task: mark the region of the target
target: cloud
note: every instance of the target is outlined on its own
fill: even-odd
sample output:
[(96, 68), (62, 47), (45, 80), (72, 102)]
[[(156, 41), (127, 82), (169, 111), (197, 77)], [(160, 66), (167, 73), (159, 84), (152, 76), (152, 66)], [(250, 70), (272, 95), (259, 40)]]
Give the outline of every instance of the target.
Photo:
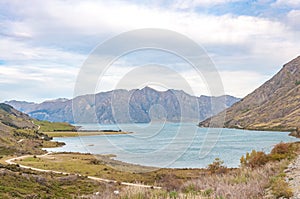
[(220, 71), (220, 75), (222, 79), (224, 87), (225, 93), (228, 94), (232, 94), (237, 97), (244, 97), (248, 94), (253, 91), (265, 82), (266, 82), (267, 79), (271, 78), (271, 76), (265, 75), (263, 75), (259, 73), (251, 71)]
[(300, 31), (300, 10), (292, 10), (287, 14), (287, 18), (288, 22), (291, 26), (292, 27), (297, 30)]
[[(287, 24), (284, 20), (273, 18), (267, 18), (259, 16), (248, 16), (230, 13), (220, 15), (206, 14), (197, 11), (197, 9), (185, 10), (185, 8), (205, 7), (209, 6), (230, 4), (238, 0), (219, 0), (211, 1), (205, 0), (175, 1), (174, 8), (159, 6), (149, 6), (132, 2), (116, 1), (97, 1), (93, 0), (81, 1), (60, 0), (44, 1), (33, 0), (27, 1), (9, 1), (4, 0), (0, 4), (3, 8), (3, 14), (0, 18), (0, 57), (2, 70), (1, 83), (9, 85), (15, 80), (23, 85), (24, 90), (36, 85), (28, 83), (29, 79), (42, 85), (49, 90), (49, 94), (35, 89), (35, 92), (40, 92), (39, 99), (55, 95), (56, 90), (52, 87), (62, 85), (64, 91), (57, 92), (56, 97), (69, 97), (74, 85), (65, 81), (74, 81), (76, 74), (84, 60), (96, 45), (115, 35), (129, 30), (141, 28), (165, 28), (186, 35), (204, 47), (213, 60), (222, 75), (225, 75), (224, 82), (226, 93), (241, 96), (253, 90), (253, 85), (259, 85), (263, 79), (270, 76), (280, 69), (281, 65), (295, 57), (299, 54), (300, 42), (298, 38), (299, 14), (296, 8), (287, 14)], [(275, 5), (298, 6), (297, 1), (282, 1), (278, 0)], [(105, 79), (107, 85), (114, 85), (114, 81), (118, 80), (118, 75), (113, 74)], [(182, 70), (182, 74), (190, 74), (185, 77), (196, 84), (196, 79), (187, 71)], [(58, 82), (52, 85), (47, 85), (42, 81), (49, 78), (49, 82)], [(234, 85), (229, 77), (230, 71), (232, 75), (236, 75)], [(7, 91), (2, 91), (1, 96), (14, 96)], [(245, 77), (246, 72), (250, 74), (251, 79)], [(245, 85), (242, 90), (236, 85)], [(203, 92), (202, 86), (196, 93)], [(115, 72), (123, 70), (118, 66)], [(138, 58), (136, 64), (140, 63)]]
[(216, 5), (229, 3), (241, 1), (242, 0), (177, 0), (173, 5), (174, 8), (179, 9), (192, 9), (198, 7), (207, 7)]
[(277, 0), (273, 5), (278, 7), (283, 6), (287, 6), (293, 8), (299, 8), (300, 6), (300, 1), (298, 0)]
[(52, 48), (48, 46), (44, 47), (45, 46), (38, 46), (32, 45), (26, 42), (16, 40), (9, 38), (0, 38), (0, 59), (7, 61), (5, 62), (16, 63), (22, 65), (29, 62), (40, 65), (40, 66), (47, 65), (52, 65), (57, 64), (61, 65), (77, 67), (83, 62), (86, 57), (85, 55), (74, 52), (70, 52), (60, 49), (56, 48)]
[[(25, 27), (30, 30), (26, 31), (21, 28), (11, 28), (12, 34), (22, 31), (29, 35), (34, 35), (35, 39), (48, 40), (55, 42), (54, 40), (60, 41), (63, 39), (67, 40), (63, 44), (68, 44), (68, 40), (74, 39), (81, 35), (81, 40), (86, 36), (92, 37), (98, 35), (107, 38), (111, 35), (130, 30), (140, 28), (147, 28), (151, 27), (158, 28), (165, 28), (177, 31), (188, 35), (202, 43), (216, 43), (220, 44), (229, 43), (242, 43), (257, 35), (263, 35), (271, 37), (275, 34), (278, 35), (287, 31), (284, 25), (279, 22), (257, 17), (245, 16), (237, 16), (229, 14), (220, 16), (210, 15), (206, 15), (194, 12), (186, 12), (154, 7), (149, 7), (116, 1), (109, 2), (101, 1), (74, 1), (71, 6), (69, 1), (62, 1), (54, 0), (45, 2), (36, 1), (30, 4), (26, 1), (13, 6), (17, 9), (21, 7), (24, 13), (24, 19), (18, 23), (17, 27)], [(219, 1), (200, 1), (198, 2), (225, 3), (230, 0), (221, 0)], [(15, 29), (22, 29), (18, 31)]]
[(59, 96), (64, 96), (68, 97), (72, 96), (73, 89), (74, 83), (76, 79), (77, 70), (73, 68), (68, 69), (64, 67), (58, 67), (44, 68), (37, 66), (28, 66), (24, 65), (21, 67), (17, 65), (11, 65), (7, 66), (3, 65), (0, 65), (0, 82), (1, 96), (0, 100), (2, 101), (14, 99), (33, 101), (39, 102), (43, 101), (47, 99), (56, 98)]

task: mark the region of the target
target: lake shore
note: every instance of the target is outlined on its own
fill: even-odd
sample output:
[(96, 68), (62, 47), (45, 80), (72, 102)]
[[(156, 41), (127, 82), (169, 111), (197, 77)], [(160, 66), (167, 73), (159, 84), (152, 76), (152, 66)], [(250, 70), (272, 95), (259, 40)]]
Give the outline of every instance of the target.
[(45, 134), (51, 137), (72, 137), (87, 136), (104, 135), (114, 135), (127, 134), (131, 134), (132, 132), (114, 131), (100, 131), (94, 130), (96, 131), (90, 130), (92, 131), (59, 131), (43, 132)]

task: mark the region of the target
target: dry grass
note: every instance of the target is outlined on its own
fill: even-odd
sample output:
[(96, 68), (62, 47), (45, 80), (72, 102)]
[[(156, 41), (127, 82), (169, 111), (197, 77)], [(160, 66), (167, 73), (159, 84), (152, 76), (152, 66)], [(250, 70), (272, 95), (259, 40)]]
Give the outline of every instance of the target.
[[(226, 172), (213, 172), (203, 169), (161, 169), (154, 171), (145, 173), (127, 172), (116, 170), (106, 165), (107, 163), (112, 164), (123, 164), (113, 161), (109, 162), (107, 156), (102, 159), (97, 159), (93, 156), (88, 154), (70, 153), (55, 154), (41, 158), (28, 158), (18, 163), (45, 169), (50, 169), (95, 176), (121, 181), (134, 182), (162, 186), (163, 190), (158, 190), (130, 187), (122, 187), (118, 195), (115, 195), (111, 192), (100, 193), (99, 198), (137, 199), (148, 198), (165, 198), (169, 199), (173, 198), (196, 199), (218, 199), (263, 198), (267, 195), (272, 198), (289, 197), (293, 194), (285, 181), (285, 175), (283, 171), (294, 157), (296, 157), (295, 153), (299, 148), (299, 143), (288, 144), (280, 143), (267, 156), (268, 161), (263, 164), (255, 159), (255, 164), (247, 165), (238, 169), (227, 169), (222, 164), (221, 160), (211, 164), (217, 169), (221, 168), (226, 170)], [(252, 158), (257, 156), (261, 157), (261, 153), (254, 153), (248, 157)]]
[(207, 190), (211, 190), (208, 198), (213, 198), (222, 197), (227, 199), (234, 198), (261, 198), (266, 195), (265, 190), (269, 186), (269, 182), (271, 177), (278, 174), (281, 163), (277, 162), (278, 163), (269, 163), (262, 167), (254, 169), (246, 168), (234, 171), (227, 174), (221, 175), (208, 175), (196, 180), (191, 181), (184, 184), (182, 188), (181, 187), (182, 191), (187, 193), (192, 192), (196, 194), (201, 195)]

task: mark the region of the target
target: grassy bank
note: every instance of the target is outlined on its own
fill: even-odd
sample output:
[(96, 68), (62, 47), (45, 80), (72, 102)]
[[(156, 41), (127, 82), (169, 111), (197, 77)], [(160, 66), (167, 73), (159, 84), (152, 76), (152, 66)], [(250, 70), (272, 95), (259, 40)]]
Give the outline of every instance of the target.
[(17, 163), (28, 166), (50, 170), (54, 170), (85, 175), (88, 175), (97, 177), (110, 179), (118, 181), (134, 182), (138, 182), (155, 185), (153, 184), (161, 185), (166, 184), (165, 180), (169, 181), (170, 179), (175, 178), (179, 180), (195, 179), (205, 171), (202, 169), (161, 169), (150, 172), (140, 173), (144, 171), (153, 170), (154, 168), (147, 167), (136, 165), (129, 164), (114, 160), (111, 159), (110, 156), (104, 155), (95, 157), (95, 156), (89, 154), (71, 153), (59, 153), (53, 154), (40, 158), (30, 157), (16, 162)]
[(69, 199), (74, 198), (90, 198), (95, 197), (96, 192), (103, 193), (106, 195), (113, 193), (114, 190), (119, 189), (119, 185), (110, 184), (110, 185), (101, 183), (82, 177), (75, 175), (65, 175), (50, 173), (42, 173), (26, 169), (22, 169), (17, 166), (13, 165), (9, 165), (7, 166), (0, 164), (0, 198), (6, 199), (13, 198), (65, 198)]
[(77, 130), (76, 127), (68, 123), (62, 122), (54, 122), (44, 121), (36, 120), (35, 119), (34, 124), (39, 126), (39, 130), (43, 132), (47, 132), (62, 131), (75, 131)]

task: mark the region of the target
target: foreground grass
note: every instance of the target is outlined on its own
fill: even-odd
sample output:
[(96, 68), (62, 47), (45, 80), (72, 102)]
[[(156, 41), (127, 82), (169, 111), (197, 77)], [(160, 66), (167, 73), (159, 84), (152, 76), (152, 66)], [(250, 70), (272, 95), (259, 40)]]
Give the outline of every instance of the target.
[(82, 177), (75, 175), (64, 175), (49, 173), (42, 173), (33, 171), (26, 169), (22, 169), (14, 165), (4, 166), (0, 164), (0, 198), (67, 198), (91, 198), (96, 192), (109, 194), (112, 193), (114, 189), (119, 189), (117, 185), (109, 185), (101, 183)]
[[(169, 188), (174, 189), (178, 184), (178, 183), (182, 184), (184, 180), (195, 179), (206, 171), (203, 169), (162, 169), (146, 172), (145, 171), (153, 170), (155, 168), (146, 167), (137, 165), (133, 165), (113, 160), (108, 156), (98, 156), (96, 159), (95, 156), (89, 154), (71, 153), (58, 153), (49, 155), (44, 157), (38, 158), (32, 157), (26, 158), (22, 160), (17, 161), (17, 163), (28, 166), (49, 170), (54, 170), (68, 172), (70, 173), (86, 175), (110, 179), (118, 181), (133, 182), (131, 183), (139, 182), (147, 184), (162, 186), (166, 185), (173, 186)], [(173, 179), (175, 180), (173, 185), (170, 184)]]
[[(242, 167), (238, 169), (229, 169), (219, 164), (211, 164), (210, 170), (202, 169), (161, 169), (144, 173), (137, 173), (142, 170), (147, 169), (136, 165), (130, 170), (130, 165), (123, 164), (117, 161), (112, 160), (107, 156), (100, 156), (97, 158), (89, 154), (69, 153), (60, 153), (40, 158), (29, 157), (17, 163), (25, 165), (49, 170), (49, 169), (68, 172), (76, 174), (76, 173), (127, 182), (137, 182), (159, 186), (163, 186), (163, 190), (155, 190), (130, 187), (122, 187), (118, 198), (188, 198), (234, 198), (263, 198), (267, 196), (270, 198), (290, 197), (292, 192), (285, 180), (285, 175), (284, 170), (299, 151), (299, 143), (288, 144), (280, 143), (274, 148), (269, 155), (255, 151), (245, 157), (241, 158)], [(113, 195), (107, 194), (104, 198), (113, 198)], [(125, 171), (121, 171), (123, 166)]]

